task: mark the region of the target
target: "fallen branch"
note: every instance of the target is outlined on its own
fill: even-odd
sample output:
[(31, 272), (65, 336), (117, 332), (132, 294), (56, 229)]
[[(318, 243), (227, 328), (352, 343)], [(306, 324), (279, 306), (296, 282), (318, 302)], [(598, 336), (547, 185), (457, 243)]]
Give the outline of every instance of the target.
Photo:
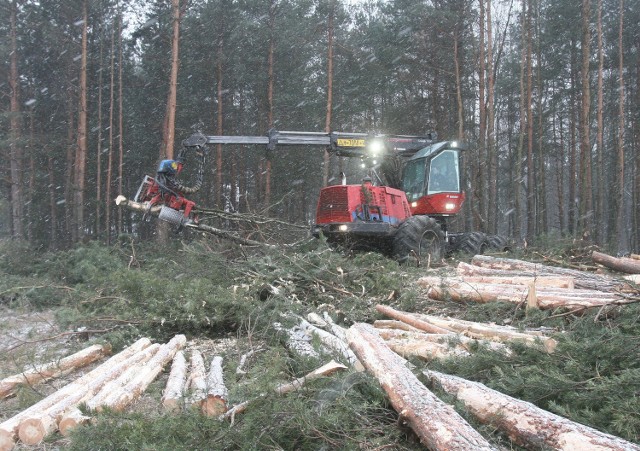
[[(306, 383), (324, 376), (329, 376), (338, 371), (347, 369), (346, 366), (332, 360), (328, 363), (322, 366), (302, 377), (298, 378), (291, 382), (278, 385), (274, 390), (277, 394), (283, 395), (302, 388)], [(236, 405), (221, 416), (221, 419), (230, 419), (233, 425), (235, 415), (244, 412), (249, 405), (257, 399), (245, 401)], [(260, 398), (266, 396), (264, 393), (259, 396)]]
[(326, 346), (342, 355), (346, 361), (358, 371), (363, 371), (364, 368), (355, 355), (349, 348), (346, 342), (342, 341), (334, 335), (319, 328), (311, 324), (305, 320), (301, 320), (300, 327), (309, 335), (315, 335)]
[(347, 336), (350, 346), (371, 374), (376, 377), (389, 398), (392, 406), (399, 414), (401, 421), (408, 423), (424, 445), (433, 450), (471, 450), (475, 451), (495, 449), (450, 406), (441, 401), (421, 383), (405, 365), (406, 361), (389, 349), (371, 325), (359, 323), (348, 329)]
[[(240, 245), (256, 247), (264, 247), (272, 249), (276, 249), (276, 246), (266, 243), (243, 238), (236, 235), (230, 232), (213, 227), (205, 224), (191, 223), (186, 223), (185, 227), (198, 231), (205, 232), (228, 240)], [(155, 216), (159, 216), (161, 207), (159, 206), (150, 207), (145, 203), (141, 203), (130, 200), (120, 194), (115, 200), (116, 205), (127, 208), (131, 210)]]
[(577, 423), (539, 408), (530, 403), (516, 399), (491, 389), (480, 383), (433, 371), (426, 370), (422, 372), (431, 382), (436, 384), (449, 394), (454, 396), (477, 418), (483, 423), (490, 424), (508, 435), (516, 444), (531, 449), (576, 450), (591, 450), (640, 451), (640, 446), (616, 437)]

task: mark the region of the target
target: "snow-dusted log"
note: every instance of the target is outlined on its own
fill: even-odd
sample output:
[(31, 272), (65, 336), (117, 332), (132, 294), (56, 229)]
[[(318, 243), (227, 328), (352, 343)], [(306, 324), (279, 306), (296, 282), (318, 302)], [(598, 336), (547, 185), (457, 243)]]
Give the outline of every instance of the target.
[(346, 343), (346, 328), (336, 324), (326, 310), (323, 314), (323, 318), (327, 325), (329, 329), (337, 338)]
[(639, 446), (622, 439), (574, 422), (539, 408), (530, 403), (513, 398), (491, 389), (480, 383), (470, 381), (457, 377), (433, 371), (426, 370), (422, 373), (431, 381), (463, 403), (467, 410), (484, 423), (490, 424), (505, 433), (517, 444), (529, 449), (548, 449), (568, 451), (640, 451)]
[(75, 394), (92, 381), (98, 378), (111, 368), (126, 360), (133, 355), (148, 347), (151, 343), (148, 338), (141, 338), (136, 342), (72, 383), (64, 387), (0, 424), (0, 451), (11, 450), (14, 446), (18, 436), (18, 431), (21, 421), (32, 415), (38, 414), (64, 399)]
[(185, 387), (187, 375), (187, 366), (183, 350), (177, 352), (173, 359), (171, 369), (163, 395), (162, 399), (162, 403), (165, 409), (172, 411), (179, 411), (185, 394)]
[(190, 369), (188, 383), (191, 394), (187, 404), (191, 407), (201, 409), (207, 393), (206, 370), (204, 359), (201, 353), (196, 350), (191, 350)]
[(417, 357), (429, 361), (434, 359), (450, 357), (458, 357), (470, 355), (468, 351), (460, 346), (454, 346), (452, 347), (445, 343), (439, 343), (431, 341), (417, 340), (413, 340), (405, 338), (392, 338), (385, 341), (388, 347), (398, 354), (403, 357)]
[(20, 385), (33, 385), (71, 372), (102, 358), (106, 355), (110, 353), (111, 349), (110, 345), (103, 345), (97, 344), (86, 348), (78, 352), (58, 360), (41, 365), (37, 365), (30, 368), (21, 373), (0, 380), (0, 400), (13, 394), (16, 388)]
[(626, 257), (619, 258), (595, 251), (592, 251), (592, 260), (597, 263), (620, 272), (631, 274), (640, 274), (640, 261), (632, 258), (624, 258)]
[(315, 326), (304, 320), (300, 321), (300, 327), (310, 336), (315, 335), (326, 346), (342, 355), (346, 361), (358, 371), (362, 371), (364, 368), (355, 355), (349, 348), (346, 342), (339, 339), (334, 335)]
[(473, 339), (461, 334), (452, 335), (432, 334), (423, 333), (416, 329), (417, 332), (398, 329), (377, 328), (374, 322), (374, 326), (378, 331), (379, 335), (385, 340), (405, 340), (411, 342), (418, 342), (423, 341), (442, 344), (448, 344), (449, 348), (455, 353), (459, 353), (464, 356), (464, 351), (470, 352), (480, 344), (494, 350), (508, 354), (512, 353), (503, 343), (484, 340)]
[(400, 419), (408, 424), (418, 436), (423, 444), (432, 450), (471, 450), (475, 451), (495, 449), (450, 406), (441, 401), (423, 385), (405, 365), (406, 361), (388, 348), (375, 329), (370, 325), (359, 323), (347, 330), (349, 344), (370, 373), (377, 379), (387, 394), (394, 409), (399, 413)]
[(472, 264), (479, 267), (490, 268), (492, 274), (499, 275), (495, 270), (506, 270), (504, 274), (514, 276), (518, 275), (535, 276), (546, 276), (555, 275), (573, 277), (575, 282), (575, 287), (603, 291), (610, 291), (620, 285), (619, 283), (609, 277), (578, 270), (551, 266), (519, 260), (493, 257), (484, 255), (475, 255), (472, 260)]
[(206, 382), (207, 388), (206, 397), (202, 405), (202, 410), (205, 415), (210, 416), (217, 416), (221, 415), (228, 410), (227, 404), (228, 402), (228, 391), (224, 383), (223, 374), (223, 368), (222, 363), (224, 359), (220, 356), (215, 356), (212, 360)]
[(310, 343), (310, 338), (306, 334), (298, 325), (290, 329), (286, 329), (279, 323), (273, 323), (274, 328), (285, 336), (285, 345), (290, 351), (302, 357), (311, 357), (318, 358), (319, 354)]
[(130, 403), (139, 397), (153, 380), (159, 375), (165, 365), (172, 360), (176, 353), (186, 345), (186, 337), (183, 335), (176, 335), (167, 343), (161, 346), (157, 353), (151, 358), (137, 376), (122, 388), (105, 399), (102, 405), (117, 410), (122, 410)]
[(41, 412), (31, 415), (20, 422), (19, 431), (20, 440), (27, 445), (34, 445), (40, 443), (46, 436), (55, 431), (65, 412), (85, 401), (88, 408), (94, 408), (91, 402), (102, 393), (109, 393), (122, 385), (122, 380), (128, 380), (139, 368), (142, 363), (148, 360), (157, 352), (159, 345), (154, 344), (128, 358), (124, 361), (105, 370), (101, 375), (84, 385), (79, 387), (72, 393)]
[(527, 286), (534, 283), (536, 287), (548, 287), (567, 289), (575, 289), (575, 282), (573, 277), (545, 276), (536, 277), (518, 276), (488, 276), (463, 276), (462, 281), (470, 283), (499, 284), (504, 285), (522, 285)]

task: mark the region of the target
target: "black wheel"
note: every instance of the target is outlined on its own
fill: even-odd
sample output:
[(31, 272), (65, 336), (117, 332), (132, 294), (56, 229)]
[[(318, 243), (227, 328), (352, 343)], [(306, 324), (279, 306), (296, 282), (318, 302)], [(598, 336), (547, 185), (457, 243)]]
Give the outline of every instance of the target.
[(484, 233), (480, 232), (469, 232), (463, 234), (459, 239), (456, 244), (455, 251), (469, 254), (474, 255), (482, 254), (488, 246), (488, 242), (487, 237)]
[(489, 248), (500, 252), (509, 251), (510, 247), (507, 238), (497, 235), (491, 235), (487, 237), (487, 243)]
[(418, 262), (429, 260), (432, 261), (440, 261), (444, 255), (445, 243), (445, 237), (444, 233), (436, 220), (427, 216), (413, 216), (401, 224), (393, 239), (393, 252), (394, 258), (403, 263), (414, 257)]

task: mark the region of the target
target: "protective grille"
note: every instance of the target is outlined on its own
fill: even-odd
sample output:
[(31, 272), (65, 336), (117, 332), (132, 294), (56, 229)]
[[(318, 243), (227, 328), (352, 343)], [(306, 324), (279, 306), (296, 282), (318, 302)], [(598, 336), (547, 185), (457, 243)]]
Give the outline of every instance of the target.
[(317, 223), (321, 224), (325, 223), (346, 222), (351, 222), (351, 214), (349, 210), (348, 186), (336, 186), (327, 188), (321, 191), (320, 197), (317, 210)]

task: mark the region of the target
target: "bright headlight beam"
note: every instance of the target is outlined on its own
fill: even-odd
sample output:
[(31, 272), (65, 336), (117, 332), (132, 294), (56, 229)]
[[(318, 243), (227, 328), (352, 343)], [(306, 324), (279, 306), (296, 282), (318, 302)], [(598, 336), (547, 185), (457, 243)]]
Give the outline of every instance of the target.
[(379, 155), (382, 151), (384, 147), (382, 141), (378, 140), (374, 140), (369, 143), (368, 148), (370, 154), (374, 156)]

